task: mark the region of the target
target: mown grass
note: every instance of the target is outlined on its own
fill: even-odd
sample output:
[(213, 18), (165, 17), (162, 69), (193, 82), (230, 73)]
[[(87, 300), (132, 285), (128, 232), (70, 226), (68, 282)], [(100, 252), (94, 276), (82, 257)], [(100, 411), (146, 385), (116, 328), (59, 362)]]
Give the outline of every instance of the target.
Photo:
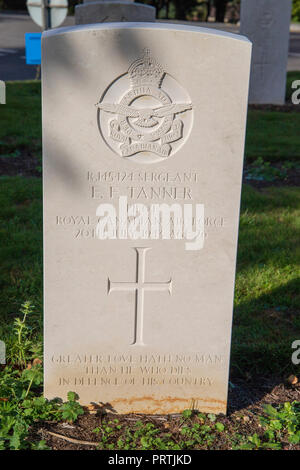
[[(247, 163), (251, 163), (260, 157), (269, 162), (274, 162), (288, 160), (299, 160), (300, 154), (299, 139), (300, 113), (292, 112), (282, 113), (284, 112), (273, 112), (257, 110), (250, 110), (248, 114), (246, 145), (245, 154)], [(288, 72), (287, 76), (286, 91), (286, 101), (290, 103), (292, 94), (295, 90), (291, 87), (293, 82), (300, 79), (300, 72)]]
[[(2, 222), (0, 227), (1, 239), (0, 255), (7, 260), (0, 272), (2, 295), (0, 307), (0, 337), (7, 342), (8, 358), (18, 369), (7, 367), (0, 371), (0, 449), (24, 449), (41, 450), (48, 449), (48, 443), (33, 431), (37, 425), (43, 428), (43, 421), (58, 423), (62, 421), (75, 421), (85, 412), (76, 401), (75, 394), (69, 394), (67, 403), (49, 402), (41, 396), (42, 372), (40, 363), (34, 364), (37, 357), (41, 357), (42, 278), (41, 269), (41, 179), (25, 179), (20, 177), (1, 178), (1, 202), (5, 201), (8, 209), (1, 212)], [(299, 312), (299, 253), (295, 248), (299, 239), (300, 221), (299, 207), (300, 192), (295, 188), (268, 189), (262, 193), (247, 186), (243, 190), (232, 350), (232, 381), (238, 375), (249, 380), (257, 374), (289, 374), (294, 368), (291, 363), (291, 342), (297, 339), (300, 325)], [(299, 401), (274, 408), (268, 405), (264, 408), (265, 416), (261, 416), (254, 408), (235, 413), (229, 418), (197, 413), (187, 410), (176, 420), (168, 418), (163, 424), (148, 419), (135, 422), (99, 416), (94, 420), (95, 426), (92, 448), (103, 450), (132, 450), (253, 449), (298, 449), (300, 441), (300, 412)], [(86, 427), (86, 421), (80, 422), (76, 430), (79, 445), (82, 439), (81, 432)], [(31, 305), (25, 303), (22, 307), (22, 316), (18, 315), (20, 303), (29, 298), (36, 306), (31, 313)], [(16, 341), (20, 327), (24, 327), (21, 342)], [(21, 320), (26, 309), (28, 314), (26, 325)], [(21, 319), (12, 321), (17, 316)]]
[[(1, 107), (0, 123), (0, 155), (10, 155), (16, 157), (16, 151), (27, 149), (39, 158), (41, 154), (41, 94), (39, 81), (25, 81), (21, 82), (7, 82), (7, 104)], [(245, 154), (247, 162), (252, 162), (261, 157), (267, 161), (274, 162), (281, 160), (295, 160), (300, 158), (299, 134), (300, 122), (300, 113), (293, 112), (289, 113), (249, 110), (248, 117), (247, 133)], [(293, 91), (291, 87), (292, 81), (300, 79), (300, 72), (289, 72), (287, 78), (286, 97), (289, 101)], [(22, 152), (18, 158), (22, 158)]]
[(35, 306), (33, 318), (29, 318), (29, 322), (34, 326), (36, 335), (41, 336), (42, 314), (42, 193), (41, 180), (36, 178), (8, 177), (0, 177), (0, 256), (1, 260), (0, 269), (0, 287), (1, 291), (0, 302), (0, 339), (6, 339), (9, 347), (12, 324), (12, 320), (18, 313), (21, 304), (29, 298)]
[[(299, 310), (298, 284), (299, 266), (299, 234), (300, 226), (299, 213), (300, 201), (299, 188), (271, 188), (260, 192), (248, 186), (243, 191), (239, 244), (232, 354), (232, 366), (235, 373), (277, 373), (286, 368), (290, 369), (291, 341), (297, 338), (300, 322), (298, 318)], [(42, 217), (41, 182), (38, 178), (2, 177), (0, 193), (0, 253), (2, 262), (0, 269), (0, 284), (2, 292), (0, 300), (0, 337), (9, 339), (12, 319), (24, 301), (31, 300), (35, 307), (32, 319), (37, 334), (41, 334), (42, 292)], [(28, 148), (32, 152), (41, 153), (40, 82), (12, 82), (7, 85), (7, 105), (1, 107), (0, 124), (0, 153), (15, 156), (16, 149)], [(289, 113), (250, 111), (249, 115), (246, 154), (248, 159), (264, 158), (269, 161), (299, 157), (300, 151), (299, 139), (300, 113)], [(300, 77), (298, 72), (289, 74), (287, 92), (290, 88), (291, 81)]]
[(294, 370), (291, 361), (291, 343), (299, 337), (300, 325), (300, 248), (299, 244), (300, 234), (300, 188), (272, 187), (260, 192), (246, 185), (243, 191), (240, 224), (235, 301), (235, 309), (232, 348), (232, 368), (234, 372), (247, 375), (288, 372)]
[(300, 124), (300, 112), (275, 112), (256, 110), (250, 110), (248, 113), (247, 132), (246, 141), (245, 156), (248, 163), (255, 161), (259, 157), (263, 158), (265, 161), (274, 162), (290, 160), (300, 160), (299, 134)]
[[(299, 305), (299, 285), (300, 193), (299, 188), (270, 188), (260, 191), (245, 185), (243, 192), (239, 241), (232, 351), (232, 369), (235, 374), (241, 375), (275, 373), (293, 371), (291, 360), (291, 343), (299, 337), (300, 324)], [(29, 300), (35, 305), (35, 314), (29, 320), (37, 335), (41, 335), (42, 297), (42, 215), (41, 182), (38, 178), (5, 177), (1, 179), (0, 199), (1, 205), (0, 246), (0, 256), (3, 261), (0, 270), (1, 297), (0, 302), (0, 337), (10, 340), (12, 320), (17, 313), (22, 302)]]
[[(291, 187), (271, 187), (260, 191), (247, 185), (243, 189), (238, 254), (231, 364), (232, 377), (254, 378), (257, 374), (281, 376), (299, 372), (291, 362), (291, 343), (299, 337), (300, 324), (299, 305), (300, 285), (299, 281), (300, 267), (300, 189)], [(47, 447), (44, 441), (33, 443), (27, 438), (32, 424), (40, 419), (75, 420), (83, 412), (72, 396), (65, 405), (45, 401), (41, 396), (42, 371), (40, 363), (34, 366), (34, 358), (40, 357), (42, 341), (42, 188), (40, 178), (11, 177), (3, 176), (0, 180), (0, 339), (5, 341), (7, 346), (7, 358), (18, 370), (11, 367), (0, 369), (0, 448), (20, 449), (25, 448), (42, 449)], [(122, 423), (105, 419), (99, 429), (99, 449), (176, 449), (215, 448), (276, 448), (300, 442), (300, 424), (299, 403), (292, 405), (287, 403), (284, 408), (266, 410), (269, 417), (261, 426), (253, 422), (254, 434), (224, 422), (216, 422), (214, 415), (192, 415), (186, 411), (172, 432), (156, 428), (150, 423), (135, 423), (130, 428)], [(7, 158), (21, 158), (23, 148), (39, 157), (41, 150), (40, 100), (40, 84), (36, 82), (8, 84), (8, 105), (1, 107), (0, 124), (0, 153)], [(300, 113), (289, 113), (249, 111), (246, 153), (248, 162), (262, 157), (265, 161), (296, 160), (300, 154), (299, 137)], [(18, 312), (27, 308), (26, 330)], [(24, 339), (18, 343), (15, 338), (22, 327)], [(32, 369), (25, 368), (31, 360), (33, 365)], [(227, 432), (228, 425), (235, 429)], [(20, 365), (23, 356), (26, 362)]]
[(292, 72), (288, 72), (287, 76), (286, 91), (286, 99), (289, 103), (291, 101), (291, 97), (293, 93), (295, 90), (292, 86), (293, 82), (297, 80), (300, 80), (300, 72), (298, 71), (290, 71)]
[(7, 82), (7, 96), (6, 98), (7, 104), (0, 107), (0, 155), (15, 155), (16, 150), (30, 149), (30, 151), (40, 155), (41, 151), (41, 85), (39, 81), (24, 81), (20, 82)]

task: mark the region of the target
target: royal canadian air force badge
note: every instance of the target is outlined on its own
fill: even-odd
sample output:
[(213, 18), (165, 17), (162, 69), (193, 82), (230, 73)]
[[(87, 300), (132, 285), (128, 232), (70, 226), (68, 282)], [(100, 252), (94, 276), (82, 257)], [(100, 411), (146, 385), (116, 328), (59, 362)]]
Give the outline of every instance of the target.
[(135, 161), (143, 163), (152, 163), (166, 158), (177, 152), (187, 139), (191, 130), (193, 118), (192, 104), (189, 95), (173, 77), (165, 72), (163, 68), (150, 54), (150, 50), (145, 50), (143, 56), (132, 63), (127, 73), (116, 80), (112, 84), (107, 90), (98, 104), (98, 122), (101, 134), (108, 146), (122, 157), (129, 157)]

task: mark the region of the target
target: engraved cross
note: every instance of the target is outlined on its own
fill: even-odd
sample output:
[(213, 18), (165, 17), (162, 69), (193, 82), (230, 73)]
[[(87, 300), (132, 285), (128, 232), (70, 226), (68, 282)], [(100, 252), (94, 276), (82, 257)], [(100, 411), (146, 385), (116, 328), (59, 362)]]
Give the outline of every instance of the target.
[(135, 293), (135, 305), (134, 328), (134, 335), (132, 345), (144, 345), (143, 338), (144, 303), (144, 295), (145, 291), (168, 291), (170, 295), (172, 292), (172, 279), (166, 282), (145, 282), (145, 266), (146, 252), (152, 248), (141, 247), (139, 248), (134, 248), (137, 254), (136, 269), (136, 282), (112, 282), (108, 277), (108, 295), (113, 291), (131, 291)]

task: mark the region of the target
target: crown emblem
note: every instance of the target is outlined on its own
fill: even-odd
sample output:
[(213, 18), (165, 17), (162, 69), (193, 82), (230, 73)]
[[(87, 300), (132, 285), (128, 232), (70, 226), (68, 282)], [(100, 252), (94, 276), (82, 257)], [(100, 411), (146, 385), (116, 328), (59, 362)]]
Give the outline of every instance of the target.
[[(129, 66), (127, 74), (121, 75), (118, 80), (113, 82), (108, 90), (115, 89), (114, 99), (112, 102), (110, 94), (102, 96), (101, 101), (97, 104), (98, 110), (98, 122), (101, 134), (108, 146), (123, 157), (131, 157), (145, 163), (158, 161), (158, 159), (166, 158), (176, 151), (188, 136), (188, 132), (192, 124), (192, 117), (190, 112), (193, 107), (186, 92), (179, 85), (174, 78), (170, 77), (159, 62), (151, 56), (149, 49), (144, 49), (142, 55)], [(126, 80), (130, 81), (130, 88), (124, 93)], [(182, 101), (182, 94), (186, 94), (186, 99)], [(122, 86), (116, 85), (120, 79)], [(184, 114), (184, 120), (181, 119), (180, 114)]]
[(132, 87), (135, 87), (145, 85), (151, 85), (159, 88), (162, 82), (165, 73), (162, 66), (153, 58), (150, 55), (150, 49), (144, 49), (144, 53), (143, 57), (138, 59), (134, 62), (133, 62), (128, 71), (128, 73), (131, 83)]

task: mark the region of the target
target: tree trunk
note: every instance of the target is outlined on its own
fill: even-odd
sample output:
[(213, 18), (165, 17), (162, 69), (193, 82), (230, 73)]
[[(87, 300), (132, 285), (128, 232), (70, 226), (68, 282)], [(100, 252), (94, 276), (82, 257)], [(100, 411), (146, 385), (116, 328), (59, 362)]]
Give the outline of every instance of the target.
[(184, 1), (180, 0), (174, 0), (175, 10), (176, 12), (175, 17), (176, 19), (185, 20), (186, 18), (186, 6)]
[(211, 9), (211, 0), (208, 0), (206, 3), (207, 7), (207, 11), (205, 21), (208, 22), (208, 19), (210, 15)]
[(170, 0), (166, 0), (166, 16), (167, 20), (169, 18), (169, 14)]
[(226, 8), (227, 4), (227, 0), (215, 0), (216, 12), (216, 22), (220, 22), (223, 23), (225, 18)]

